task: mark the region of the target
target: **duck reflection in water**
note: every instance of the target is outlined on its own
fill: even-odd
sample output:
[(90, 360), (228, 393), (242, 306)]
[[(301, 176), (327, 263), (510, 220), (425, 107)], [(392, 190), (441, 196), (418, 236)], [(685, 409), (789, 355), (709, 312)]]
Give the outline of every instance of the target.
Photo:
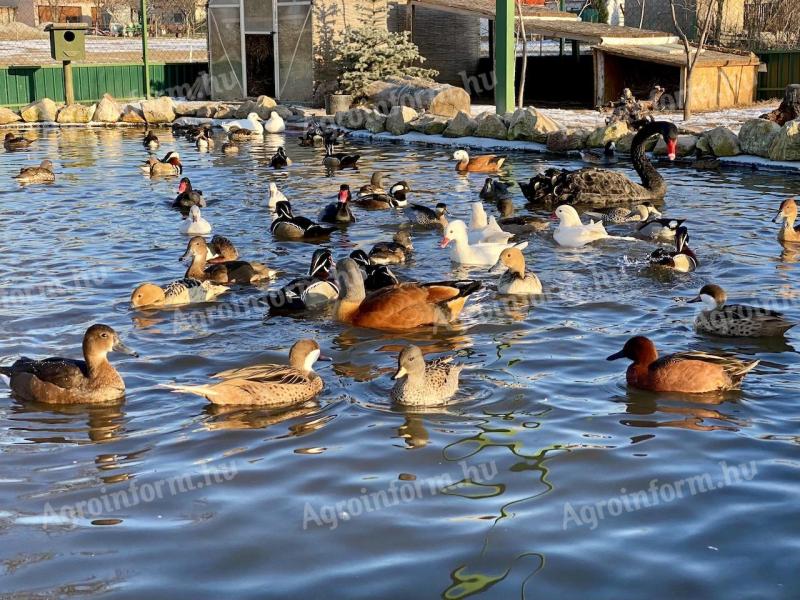
[(35, 443), (65, 444), (103, 443), (119, 440), (124, 432), (125, 417), (123, 397), (118, 403), (98, 405), (57, 405), (32, 401), (24, 401), (16, 400), (11, 406), (11, 410), (15, 417), (17, 435), (23, 436), (27, 441)]
[[(626, 403), (626, 413), (641, 418), (623, 418), (620, 423), (627, 426), (637, 428), (660, 428), (664, 427), (700, 431), (739, 431), (740, 428), (749, 426), (748, 422), (715, 408), (724, 403), (731, 397), (739, 396), (737, 392), (704, 396), (662, 393), (658, 394), (629, 389), (628, 394), (614, 397), (611, 401)], [(657, 417), (661, 415), (667, 416), (663, 421)], [(642, 418), (651, 415), (655, 418), (650, 419)]]
[[(292, 407), (285, 410), (277, 410), (209, 404), (203, 407), (204, 420), (203, 425), (208, 431), (225, 430), (266, 429), (296, 419), (304, 419), (318, 414), (321, 406), (317, 400), (311, 400), (301, 405)], [(329, 419), (313, 419), (293, 424), (288, 427), (289, 435), (301, 435), (321, 429)]]

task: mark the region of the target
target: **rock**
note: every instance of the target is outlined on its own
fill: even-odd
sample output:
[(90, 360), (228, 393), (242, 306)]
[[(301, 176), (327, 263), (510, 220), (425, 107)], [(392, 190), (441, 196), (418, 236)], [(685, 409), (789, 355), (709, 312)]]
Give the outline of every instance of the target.
[(770, 160), (790, 161), (800, 160), (800, 119), (795, 119), (784, 124), (781, 129), (775, 137), (770, 148), (769, 156)]
[(769, 157), (770, 148), (775, 138), (781, 130), (781, 126), (772, 121), (758, 118), (746, 121), (742, 126), (739, 133), (739, 141), (742, 153), (752, 155), (764, 157)]
[(150, 100), (145, 100), (141, 102), (141, 109), (145, 119), (149, 123), (172, 123), (176, 117), (173, 99), (167, 96), (162, 96), (158, 98)]
[(175, 103), (174, 108), (175, 113), (177, 117), (182, 117), (186, 116), (191, 117), (198, 116), (196, 115), (198, 108), (192, 106), (188, 103), (181, 102), (179, 103)]
[(625, 121), (618, 121), (606, 126), (599, 127), (591, 132), (586, 142), (588, 147), (604, 147), (606, 143), (612, 141), (616, 142), (625, 135), (629, 133), (630, 129)]
[(448, 123), (448, 118), (439, 116), (426, 114), (414, 120), (410, 124), (412, 130), (427, 135), (439, 135), (444, 131)]
[(560, 125), (533, 107), (529, 107), (524, 109), (517, 109), (508, 119), (508, 140), (522, 140), (533, 141), (543, 143), (547, 142), (549, 135), (563, 128)]
[(142, 112), (138, 107), (129, 104), (124, 107), (122, 114), (121, 120), (126, 123), (130, 123), (143, 124), (146, 122), (144, 116)]
[(711, 153), (718, 157), (734, 156), (741, 153), (741, 149), (738, 137), (728, 127), (720, 126), (703, 133), (701, 137), (705, 138), (708, 142)]
[[(677, 137), (676, 156), (681, 157), (693, 156), (695, 154), (695, 150), (698, 137), (690, 134), (684, 134)], [(654, 154), (664, 156), (666, 155), (666, 144), (662, 137), (658, 136), (656, 145), (653, 151)]]
[(446, 117), (453, 117), (460, 111), (468, 113), (470, 109), (470, 97), (468, 92), (462, 88), (425, 79), (393, 76), (383, 81), (376, 81), (368, 85), (364, 91), (364, 95), (368, 98), (370, 103), (381, 108), (384, 112), (395, 106), (406, 106), (419, 110), (423, 109), (430, 113)]
[(365, 128), (372, 133), (379, 133), (386, 130), (386, 126), (387, 116), (381, 114), (376, 111), (372, 111), (366, 118), (365, 123)]
[(218, 107), (217, 107), (214, 113), (213, 118), (218, 119), (230, 119), (234, 118), (234, 110), (229, 106), (223, 105)]
[(386, 122), (386, 130), (394, 135), (402, 135), (409, 132), (411, 128), (410, 123), (419, 116), (415, 109), (405, 106), (393, 106), (388, 115)]
[(294, 115), (301, 118), (306, 118), (307, 115), (305, 110), (295, 106), (290, 106), (289, 108)]
[(120, 120), (121, 112), (119, 107), (113, 97), (106, 93), (96, 106), (93, 118), (94, 122), (115, 123)]
[(22, 118), (26, 122), (52, 122), (56, 121), (57, 109), (56, 103), (47, 97), (37, 102), (32, 103), (21, 109), (20, 113)]
[(294, 113), (289, 108), (285, 106), (280, 105), (273, 108), (271, 112), (277, 112), (280, 117), (285, 120), (293, 119)]
[[(265, 119), (269, 118), (273, 109), (277, 106), (277, 102), (272, 98), (265, 95), (260, 95), (255, 102), (255, 110), (251, 111), (256, 113), (260, 118)], [(282, 118), (286, 118), (282, 114)]]
[(218, 110), (218, 107), (213, 105), (204, 105), (197, 109), (195, 113), (195, 117), (200, 118), (213, 118)]
[(354, 108), (347, 111), (340, 111), (336, 113), (336, 124), (349, 129), (358, 130), (365, 128), (367, 118), (372, 111), (362, 107)]
[(9, 109), (4, 107), (0, 107), (0, 125), (4, 125), (20, 121), (21, 119), (20, 115)]
[(480, 137), (505, 140), (508, 136), (508, 129), (505, 123), (503, 122), (502, 117), (492, 112), (484, 112), (477, 120), (478, 125), (474, 135)]
[(474, 134), (478, 126), (477, 122), (468, 114), (463, 111), (459, 111), (453, 119), (448, 124), (442, 134), (446, 137), (459, 137), (470, 136)]
[(58, 123), (90, 123), (95, 112), (95, 105), (84, 105), (75, 103), (61, 108), (58, 113), (57, 120)]
[(700, 152), (702, 156), (703, 155), (707, 155), (712, 154), (710, 144), (707, 137), (701, 135), (698, 139), (696, 145), (696, 150)]
[(590, 133), (587, 129), (576, 128), (574, 129), (558, 130), (550, 133), (546, 138), (547, 150), (553, 152), (563, 152), (581, 149), (586, 147), (586, 141)]

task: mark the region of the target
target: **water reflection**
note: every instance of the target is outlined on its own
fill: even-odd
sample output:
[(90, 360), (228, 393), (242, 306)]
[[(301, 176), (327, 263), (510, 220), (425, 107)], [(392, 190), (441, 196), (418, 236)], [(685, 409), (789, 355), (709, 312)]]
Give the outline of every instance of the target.
[(54, 443), (68, 444), (103, 443), (115, 441), (125, 433), (124, 399), (117, 404), (97, 406), (89, 405), (56, 405), (34, 402), (16, 402), (12, 405), (9, 419), (14, 422), (14, 431), (28, 442), (49, 444)]

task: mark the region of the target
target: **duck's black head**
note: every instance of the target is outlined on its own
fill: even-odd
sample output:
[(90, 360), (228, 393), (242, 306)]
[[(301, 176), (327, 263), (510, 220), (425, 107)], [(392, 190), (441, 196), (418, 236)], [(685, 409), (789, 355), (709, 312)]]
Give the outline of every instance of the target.
[(350, 257), (360, 265), (365, 267), (370, 265), (371, 261), (365, 251), (360, 249), (358, 249), (351, 252)]
[(335, 263), (330, 250), (322, 248), (323, 249), (317, 249), (312, 256), (312, 258), (309, 270), (309, 275), (321, 278), (327, 278), (332, 267)]
[(293, 218), (293, 215), (290, 203), (287, 201), (279, 201), (276, 205), (276, 211), (278, 218), (291, 219)]
[(444, 203), (439, 202), (441, 203), (437, 203), (436, 207), (436, 214), (439, 216), (443, 215), (448, 213), (447, 205)]
[(680, 253), (684, 251), (688, 247), (689, 237), (688, 230), (685, 226), (681, 226), (677, 228), (675, 236), (676, 242), (676, 250)]

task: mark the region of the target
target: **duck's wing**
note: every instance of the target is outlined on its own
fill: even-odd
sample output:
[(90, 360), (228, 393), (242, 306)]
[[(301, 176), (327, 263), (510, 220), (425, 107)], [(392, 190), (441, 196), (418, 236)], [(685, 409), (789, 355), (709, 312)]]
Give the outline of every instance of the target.
[(245, 380), (251, 382), (265, 384), (298, 385), (304, 385), (310, 383), (310, 378), (299, 371), (287, 365), (264, 364), (262, 365), (255, 365), (223, 371), (213, 375), (212, 377), (225, 380)]
[(756, 323), (762, 328), (778, 330), (787, 330), (797, 324), (786, 319), (782, 313), (760, 307), (736, 304), (730, 304), (715, 310), (714, 313), (716, 318), (720, 318), (733, 323), (737, 323), (748, 321)]
[(31, 374), (43, 381), (65, 389), (76, 388), (81, 386), (88, 375), (88, 369), (85, 361), (56, 357), (52, 357), (41, 360), (34, 360), (26, 357), (22, 357), (9, 367), (0, 368), (0, 373), (9, 376), (25, 373)]

